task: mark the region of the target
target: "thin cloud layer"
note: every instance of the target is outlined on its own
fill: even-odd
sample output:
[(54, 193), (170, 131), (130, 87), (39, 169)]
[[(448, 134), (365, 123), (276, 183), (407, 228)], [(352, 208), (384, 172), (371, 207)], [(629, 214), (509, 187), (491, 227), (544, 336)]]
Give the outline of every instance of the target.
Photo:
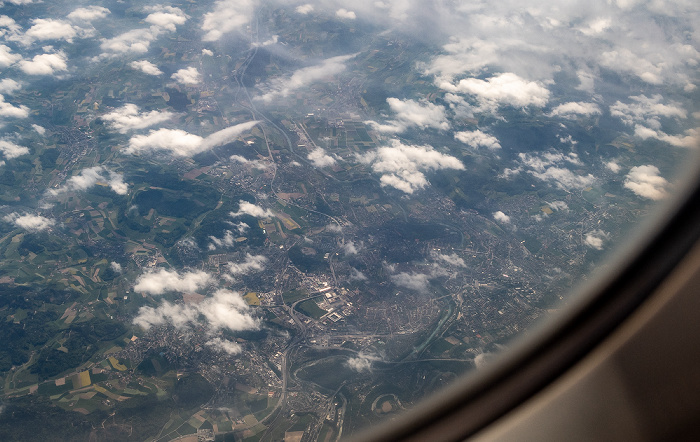
[(188, 271), (181, 274), (174, 270), (169, 270), (162, 268), (158, 270), (150, 270), (139, 276), (134, 287), (135, 292), (153, 295), (161, 295), (167, 292), (195, 292), (213, 283), (214, 279), (211, 275), (203, 271), (198, 270), (194, 271)]
[(307, 86), (317, 81), (334, 76), (342, 72), (346, 69), (346, 62), (356, 56), (356, 54), (333, 57), (325, 60), (319, 64), (300, 69), (294, 72), (289, 78), (273, 80), (268, 87), (270, 91), (259, 97), (262, 101), (270, 102), (275, 99), (286, 97), (295, 91)]
[(669, 183), (666, 179), (661, 176), (658, 167), (651, 165), (644, 165), (632, 167), (629, 173), (625, 176), (624, 187), (630, 190), (637, 195), (643, 198), (654, 200), (660, 200), (667, 196), (666, 188)]
[(126, 133), (130, 131), (147, 128), (164, 122), (172, 118), (175, 114), (171, 112), (154, 110), (149, 112), (140, 112), (137, 105), (128, 103), (122, 107), (101, 116), (102, 120), (107, 121), (112, 129), (116, 130), (121, 133)]
[(392, 140), (390, 146), (381, 147), (372, 152), (357, 157), (361, 163), (369, 165), (373, 172), (381, 175), (380, 181), (382, 186), (390, 186), (409, 194), (428, 185), (428, 181), (424, 172), (446, 169), (463, 170), (464, 166), (457, 158), (434, 150), (431, 146), (426, 145), (422, 146), (406, 145), (397, 140)]
[(226, 128), (205, 137), (192, 134), (180, 129), (164, 129), (152, 130), (146, 135), (134, 135), (129, 141), (129, 145), (123, 150), (128, 154), (142, 154), (163, 151), (175, 156), (188, 157), (234, 141), (237, 137), (251, 129), (258, 124), (258, 121), (251, 121)]
[(214, 10), (205, 14), (202, 25), (202, 29), (205, 33), (201, 40), (205, 41), (216, 41), (222, 38), (226, 34), (239, 30), (250, 22), (257, 2), (252, 0), (220, 0), (214, 4)]
[(232, 275), (245, 275), (254, 272), (263, 271), (268, 260), (264, 255), (252, 255), (247, 253), (243, 261), (238, 263), (232, 262), (227, 263), (226, 267), (228, 272)]

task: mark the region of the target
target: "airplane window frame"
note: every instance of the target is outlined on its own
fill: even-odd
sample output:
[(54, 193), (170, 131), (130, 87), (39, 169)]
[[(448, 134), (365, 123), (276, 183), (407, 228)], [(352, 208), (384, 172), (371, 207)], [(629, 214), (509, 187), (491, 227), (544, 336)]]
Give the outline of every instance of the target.
[(659, 207), (649, 219), (642, 223), (637, 234), (632, 238), (586, 283), (577, 289), (569, 305), (528, 332), (485, 369), (465, 376), (395, 419), (375, 426), (350, 439), (359, 442), (383, 440), (421, 441), (430, 440), (463, 440), (475, 435), (544, 389), (589, 354), (639, 308), (671, 273), (674, 268), (700, 239), (700, 155), (695, 151), (691, 156), (690, 166), (678, 176), (675, 196)]

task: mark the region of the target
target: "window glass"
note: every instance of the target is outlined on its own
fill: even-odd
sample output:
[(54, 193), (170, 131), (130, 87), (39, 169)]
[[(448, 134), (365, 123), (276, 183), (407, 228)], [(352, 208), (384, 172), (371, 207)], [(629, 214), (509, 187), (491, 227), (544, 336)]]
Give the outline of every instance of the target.
[(698, 140), (699, 5), (694, 1), (639, 0), (537, 1), (315, 1), (207, 0), (194, 2), (5, 0), (0, 9), (0, 273), (0, 378), (3, 384), (0, 426), (1, 440), (170, 440), (190, 435), (217, 440), (334, 440), (396, 416), (458, 377), (478, 370), (523, 332), (565, 307), (572, 293), (636, 234), (642, 222), (679, 189), (679, 173), (692, 161)]

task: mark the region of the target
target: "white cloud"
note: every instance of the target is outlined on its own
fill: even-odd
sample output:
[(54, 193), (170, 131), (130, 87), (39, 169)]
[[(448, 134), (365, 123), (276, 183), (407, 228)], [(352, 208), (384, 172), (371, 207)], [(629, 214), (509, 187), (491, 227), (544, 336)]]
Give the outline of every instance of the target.
[(175, 33), (177, 25), (181, 25), (185, 23), (188, 17), (182, 10), (176, 7), (159, 5), (146, 9), (154, 11), (146, 17), (144, 21), (157, 27)]
[(116, 109), (109, 113), (102, 115), (101, 119), (109, 123), (111, 128), (122, 133), (126, 133), (132, 130), (143, 129), (166, 121), (170, 119), (175, 115), (171, 112), (154, 110), (149, 112), (139, 112), (138, 105), (127, 103), (123, 107)]
[(428, 291), (430, 276), (425, 274), (413, 272), (402, 272), (390, 276), (391, 281), (396, 285), (420, 292), (424, 292)]
[(584, 238), (584, 243), (588, 246), (597, 250), (602, 250), (604, 242), (609, 238), (609, 234), (599, 229), (587, 233)]
[(172, 291), (179, 292), (194, 292), (209, 285), (214, 282), (212, 276), (205, 272), (200, 270), (188, 271), (181, 274), (174, 270), (169, 270), (162, 268), (158, 270), (150, 270), (140, 276), (137, 280), (134, 286), (134, 290), (139, 293), (145, 293), (153, 295), (161, 295), (164, 293)]
[(79, 174), (72, 177), (67, 180), (66, 184), (56, 189), (51, 189), (47, 192), (52, 196), (58, 196), (65, 193), (86, 190), (97, 184), (102, 183), (107, 185), (116, 193), (120, 195), (125, 195), (128, 191), (128, 185), (123, 180), (123, 175), (119, 173), (111, 171), (103, 166), (95, 166), (82, 170)]
[(29, 108), (24, 105), (15, 106), (5, 101), (4, 96), (0, 94), (0, 117), (25, 118), (29, 117)]
[(552, 210), (557, 211), (568, 211), (569, 209), (568, 205), (566, 202), (562, 201), (555, 201), (551, 202), (546, 203)]
[(308, 154), (307, 159), (310, 160), (315, 167), (321, 168), (336, 165), (336, 160), (332, 157), (326, 154), (326, 152), (322, 147), (318, 147), (312, 151)]
[(668, 181), (659, 175), (659, 170), (656, 166), (650, 165), (637, 166), (632, 167), (629, 173), (625, 176), (624, 187), (630, 190), (637, 195), (641, 197), (653, 200), (659, 200), (664, 198), (667, 194), (666, 188)]
[(204, 344), (217, 350), (232, 355), (240, 354), (242, 351), (242, 347), (237, 343), (216, 337), (208, 341)]
[(511, 221), (510, 217), (503, 212), (501, 211), (497, 211), (492, 214), (494, 219), (495, 220), (504, 223), (510, 223)]
[(617, 173), (621, 170), (621, 166), (616, 162), (614, 161), (610, 161), (605, 163), (605, 167), (609, 170), (615, 173)]
[(66, 71), (68, 69), (66, 55), (62, 52), (58, 52), (54, 53), (47, 53), (34, 56), (31, 61), (27, 60), (20, 60), (19, 65), (20, 69), (27, 74), (32, 75), (52, 75), (56, 72)]
[(40, 135), (44, 135), (46, 131), (47, 130), (43, 127), (35, 124), (32, 124), (32, 128)]
[(8, 159), (12, 159), (29, 153), (29, 149), (27, 147), (18, 145), (10, 141), (0, 139), (0, 152)]
[(214, 52), (210, 50), (205, 48), (206, 49), (202, 49), (201, 53), (203, 54), (201, 55), (214, 56)]
[(243, 275), (264, 270), (266, 261), (268, 261), (266, 257), (262, 255), (252, 255), (247, 253), (244, 261), (238, 263), (230, 262), (226, 265), (228, 272), (232, 275)]
[(9, 78), (4, 79), (0, 80), (0, 94), (11, 94), (17, 90), (21, 89), (22, 85), (18, 82), (14, 80)]
[(273, 212), (268, 209), (264, 209), (256, 205), (240, 199), (239, 204), (239, 208), (237, 212), (231, 212), (229, 216), (236, 217), (243, 215), (248, 215), (259, 218), (270, 218), (275, 216)]
[(591, 174), (583, 175), (578, 175), (567, 168), (562, 166), (567, 163), (577, 166), (582, 166), (583, 164), (576, 153), (563, 154), (558, 152), (548, 152), (539, 155), (520, 153), (519, 156), (522, 164), (521, 168), (515, 170), (521, 170), (527, 167), (527, 172), (536, 178), (545, 181), (555, 184), (558, 188), (568, 191), (575, 189), (583, 189), (593, 185), (596, 181), (595, 177)]
[(137, 60), (139, 61), (134, 61), (129, 64), (130, 67), (134, 69), (139, 70), (148, 75), (158, 76), (164, 73), (154, 64), (146, 60)]
[(396, 113), (396, 119), (390, 121), (385, 124), (380, 124), (373, 121), (365, 122), (373, 127), (372, 128), (380, 132), (395, 133), (402, 132), (408, 128), (413, 126), (417, 126), (421, 129), (432, 128), (441, 130), (445, 130), (449, 129), (449, 124), (447, 120), (444, 107), (424, 100), (417, 101), (408, 99), (402, 100), (391, 97), (386, 100), (392, 111)]
[[(251, 315), (251, 309), (239, 293), (223, 289), (219, 289), (211, 296), (196, 304), (177, 305), (164, 301), (156, 308), (146, 306), (140, 308), (138, 314), (133, 322), (143, 328), (148, 329), (154, 326), (169, 325), (179, 329), (185, 329), (195, 326), (206, 328), (207, 334), (211, 335), (221, 330), (241, 331), (259, 329), (260, 321)], [(213, 339), (214, 345), (221, 343)], [(226, 351), (235, 350), (234, 346)]]
[(351, 369), (359, 373), (363, 372), (367, 372), (371, 371), (372, 362), (382, 360), (379, 357), (361, 352), (355, 357), (348, 359), (347, 364)]
[(359, 252), (358, 251), (357, 247), (353, 241), (348, 241), (342, 245), (342, 249), (343, 249), (345, 255), (355, 255)]
[(639, 124), (643, 124), (654, 129), (659, 129), (661, 126), (660, 117), (668, 118), (683, 119), (687, 118), (687, 112), (676, 103), (662, 104), (663, 98), (661, 95), (655, 95), (648, 97), (644, 95), (639, 96), (631, 96), (632, 103), (624, 103), (617, 101), (614, 105), (610, 106), (610, 112), (612, 116), (618, 117), (627, 125), (632, 126)]
[(463, 258), (459, 257), (456, 253), (449, 254), (442, 254), (436, 253), (432, 256), (436, 259), (444, 262), (450, 265), (458, 267), (467, 267), (466, 263)]
[(356, 156), (360, 162), (371, 166), (373, 172), (381, 174), (381, 186), (390, 186), (409, 194), (426, 186), (428, 181), (423, 172), (445, 169), (463, 170), (464, 166), (457, 158), (436, 151), (430, 146), (416, 146), (403, 144), (398, 140), (392, 140), (390, 146), (385, 146), (363, 155)]
[(305, 5), (300, 5), (295, 8), (295, 12), (305, 15), (310, 13), (314, 10), (314, 6), (311, 4), (303, 4)]
[(63, 40), (70, 43), (78, 34), (79, 29), (66, 21), (54, 19), (42, 19), (38, 18), (32, 20), (33, 25), (27, 30), (21, 38), (22, 44), (29, 44), (34, 41), (59, 40)]
[(7, 222), (9, 222), (20, 228), (33, 232), (46, 230), (55, 224), (55, 219), (44, 217), (45, 216), (27, 214), (21, 215), (15, 212), (2, 218)]
[(473, 131), (462, 131), (454, 133), (454, 138), (474, 148), (485, 147), (489, 149), (500, 149), (501, 146), (497, 138), (491, 135), (485, 133), (479, 130)]
[(550, 92), (538, 82), (525, 80), (512, 73), (502, 73), (485, 80), (473, 78), (462, 79), (456, 84), (444, 80), (439, 82), (438, 86), (449, 92), (474, 95), (484, 108), (494, 108), (500, 105), (508, 105), (516, 107), (525, 107), (530, 106), (543, 107), (548, 103)]
[(135, 135), (129, 141), (129, 146), (125, 149), (125, 153), (130, 154), (137, 154), (158, 151), (165, 151), (176, 156), (191, 156), (196, 154), (233, 141), (241, 134), (249, 130), (259, 122), (257, 121), (251, 121), (226, 128), (212, 134), (204, 138), (179, 129), (164, 129), (152, 130), (146, 135)]
[(673, 146), (679, 147), (694, 148), (698, 147), (700, 144), (700, 131), (697, 129), (689, 129), (684, 133), (687, 135), (670, 135), (663, 132), (663, 131), (651, 129), (641, 125), (635, 125), (635, 135), (643, 139), (654, 138), (667, 143)]
[(550, 116), (558, 116), (571, 119), (577, 116), (582, 116), (601, 115), (601, 110), (595, 103), (579, 102), (569, 102), (556, 106), (551, 112)]
[(78, 8), (73, 11), (67, 15), (67, 18), (74, 20), (87, 21), (87, 22), (106, 17), (110, 13), (109, 9), (103, 7), (97, 6), (89, 6), (82, 8)]
[(354, 20), (356, 19), (356, 15), (355, 12), (347, 10), (343, 8), (339, 8), (335, 13), (336, 17), (343, 19)]
[(232, 155), (229, 159), (233, 161), (248, 165), (253, 168), (264, 170), (270, 167), (270, 165), (264, 161), (260, 160), (249, 160), (242, 156), (238, 155)]
[(202, 76), (195, 67), (187, 67), (179, 70), (171, 75), (171, 80), (172, 79), (181, 84), (186, 85), (194, 85), (199, 84), (202, 80)]
[(269, 86), (270, 91), (261, 96), (260, 99), (268, 102), (280, 97), (286, 97), (291, 93), (314, 82), (336, 75), (345, 70), (345, 62), (356, 56), (356, 54), (333, 57), (325, 60), (319, 64), (299, 69), (294, 72), (289, 78), (273, 80)]
[(123, 272), (122, 271), (122, 265), (116, 262), (112, 262), (111, 261), (110, 266), (114, 272), (119, 273)]
[(239, 29), (249, 23), (253, 14), (257, 2), (252, 0), (220, 0), (215, 3), (213, 11), (204, 15), (204, 19), (202, 25), (202, 29), (205, 33), (201, 40), (205, 41), (216, 41), (222, 38), (224, 34), (230, 33)]
[(218, 238), (212, 235), (208, 237), (211, 241), (208, 245), (208, 250), (212, 251), (218, 248), (222, 248), (231, 247), (235, 244), (235, 238), (230, 230), (225, 230), (223, 237)]
[(12, 49), (5, 45), (0, 45), (0, 67), (6, 67), (11, 65), (17, 62), (22, 59), (22, 56), (18, 54), (12, 53)]
[(351, 273), (349, 277), (349, 280), (354, 281), (365, 281), (368, 279), (367, 278), (364, 273), (354, 268), (351, 268)]

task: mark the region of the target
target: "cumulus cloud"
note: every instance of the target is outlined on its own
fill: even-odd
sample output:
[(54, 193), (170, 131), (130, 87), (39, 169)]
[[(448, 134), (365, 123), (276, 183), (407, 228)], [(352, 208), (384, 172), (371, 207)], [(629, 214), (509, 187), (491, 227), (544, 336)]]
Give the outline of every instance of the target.
[(0, 139), (0, 150), (6, 159), (12, 159), (29, 153), (29, 149), (27, 147), (18, 145), (10, 141)]
[(22, 85), (18, 82), (12, 79), (7, 78), (0, 80), (0, 94), (11, 94), (22, 88)]
[(213, 282), (212, 276), (205, 272), (200, 270), (188, 271), (181, 274), (174, 270), (169, 270), (162, 268), (157, 270), (149, 270), (140, 276), (137, 280), (134, 286), (134, 290), (139, 293), (145, 293), (153, 295), (161, 295), (167, 292), (194, 292), (209, 285)]
[(552, 202), (548, 202), (547, 204), (552, 210), (557, 211), (568, 211), (569, 208), (567, 203), (563, 201), (554, 201)]
[(634, 133), (636, 136), (644, 140), (649, 138), (653, 138), (676, 147), (695, 148), (700, 145), (700, 131), (697, 129), (689, 129), (685, 131), (685, 135), (670, 135), (660, 130), (655, 130), (636, 124)]
[(90, 6), (82, 8), (78, 8), (73, 11), (66, 16), (71, 20), (87, 21), (88, 22), (106, 17), (111, 12), (107, 8), (99, 6)]
[(497, 138), (491, 135), (485, 133), (479, 130), (473, 131), (462, 131), (454, 133), (454, 138), (474, 148), (485, 147), (489, 149), (500, 149), (501, 146)]
[(115, 272), (117, 273), (121, 273), (122, 271), (122, 265), (116, 262), (111, 262), (110, 265), (111, 269)]
[(371, 371), (372, 362), (379, 361), (382, 359), (377, 356), (361, 352), (355, 357), (348, 359), (347, 364), (351, 369), (359, 373)]
[(249, 23), (254, 12), (255, 4), (254, 0), (220, 0), (215, 3), (213, 11), (204, 15), (204, 19), (202, 25), (202, 29), (205, 33), (201, 40), (205, 41), (216, 41), (222, 38), (226, 34), (237, 30)]
[(334, 57), (327, 59), (316, 65), (303, 68), (297, 70), (288, 78), (273, 80), (268, 87), (271, 90), (259, 98), (264, 101), (269, 102), (280, 97), (286, 97), (293, 92), (310, 84), (323, 79), (336, 75), (345, 70), (346, 67), (345, 62), (356, 56), (356, 54), (348, 55)]
[(604, 242), (609, 238), (609, 234), (599, 229), (597, 229), (587, 233), (584, 238), (584, 243), (588, 246), (597, 250), (602, 250)]
[(175, 115), (171, 112), (154, 110), (149, 112), (139, 112), (138, 105), (127, 103), (122, 107), (101, 116), (102, 120), (108, 122), (111, 128), (121, 133), (126, 133), (132, 130), (143, 129), (166, 121), (170, 119)]
[(447, 120), (444, 107), (424, 100), (417, 101), (408, 99), (402, 100), (391, 97), (386, 100), (393, 112), (396, 113), (396, 119), (383, 124), (372, 121), (365, 122), (378, 132), (395, 133), (402, 132), (410, 127), (415, 126), (421, 129), (432, 128), (441, 130), (445, 130), (449, 129), (449, 124)]
[(12, 49), (5, 45), (0, 45), (0, 67), (6, 67), (11, 65), (17, 62), (22, 59), (22, 56), (18, 54), (12, 53)]
[(128, 191), (128, 185), (124, 183), (122, 174), (112, 171), (103, 166), (95, 166), (90, 168), (84, 169), (78, 174), (67, 180), (66, 184), (56, 189), (51, 189), (47, 192), (52, 196), (58, 196), (68, 192), (82, 191), (88, 189), (97, 184), (102, 183), (107, 185), (116, 193), (120, 195), (125, 195)]
[(354, 268), (351, 268), (351, 273), (349, 277), (349, 280), (354, 281), (365, 281), (368, 279), (367, 278), (364, 273)]
[(32, 60), (21, 60), (18, 64), (19, 68), (25, 73), (31, 75), (52, 75), (57, 72), (67, 71), (68, 67), (67, 62), (67, 58), (63, 52), (57, 52), (55, 53), (50, 53), (40, 54), (33, 57)]
[(466, 263), (463, 258), (459, 257), (456, 253), (449, 254), (444, 254), (434, 253), (433, 258), (446, 263), (453, 266), (460, 267), (467, 267)]
[(129, 64), (130, 67), (136, 70), (139, 70), (148, 75), (158, 76), (164, 73), (154, 64), (146, 60), (137, 60), (139, 61), (134, 61)]
[(15, 106), (5, 101), (4, 96), (0, 94), (0, 117), (25, 118), (29, 117), (29, 108), (24, 105)]
[(201, 55), (213, 56), (214, 54), (214, 52), (210, 50), (205, 48), (206, 49), (202, 49), (201, 53), (203, 54)]
[(238, 155), (232, 155), (229, 159), (236, 162), (247, 165), (254, 168), (263, 170), (269, 168), (269, 164), (264, 161), (260, 160), (249, 160), (242, 156)]
[(494, 219), (495, 220), (504, 223), (510, 223), (511, 221), (510, 217), (503, 212), (501, 211), (497, 211), (492, 214)]
[(17, 227), (33, 232), (46, 230), (55, 224), (55, 219), (44, 217), (45, 216), (27, 214), (21, 215), (15, 212), (14, 212), (2, 218), (6, 221), (13, 224)]
[(634, 126), (638, 124), (642, 124), (653, 129), (660, 129), (661, 125), (661, 118), (686, 119), (687, 113), (679, 104), (675, 103), (664, 104), (662, 96), (657, 94), (650, 97), (643, 95), (629, 97), (632, 101), (629, 103), (624, 103), (617, 101), (614, 105), (610, 106), (610, 114), (621, 119), (626, 124), (630, 126)]
[(436, 151), (430, 146), (426, 145), (422, 146), (406, 145), (397, 140), (392, 140), (390, 146), (381, 147), (372, 152), (357, 157), (361, 163), (370, 165), (373, 172), (381, 174), (381, 186), (390, 186), (409, 194), (426, 186), (429, 182), (423, 172), (445, 169), (463, 170), (464, 166), (457, 158)]
[(552, 116), (558, 116), (570, 119), (575, 118), (578, 116), (582, 116), (601, 115), (601, 110), (595, 103), (579, 102), (569, 102), (556, 106), (549, 115)]
[(270, 218), (275, 216), (273, 212), (268, 209), (264, 209), (256, 205), (240, 199), (239, 203), (239, 207), (238, 211), (229, 213), (231, 217), (237, 217), (243, 215), (248, 215), (259, 218)]
[(311, 4), (303, 4), (305, 5), (300, 5), (295, 8), (295, 12), (305, 15), (310, 13), (314, 10), (314, 6)]
[(428, 292), (429, 280), (430, 276), (426, 274), (413, 272), (401, 272), (390, 276), (391, 281), (396, 285), (420, 292)]
[(546, 153), (537, 155), (533, 154), (520, 153), (519, 158), (522, 164), (521, 168), (530, 169), (526, 171), (536, 178), (553, 184), (563, 190), (569, 191), (575, 189), (583, 189), (592, 185), (597, 181), (592, 174), (579, 175), (567, 168), (563, 167), (566, 163), (577, 166), (583, 165), (577, 154), (573, 153), (565, 154), (558, 152), (548, 152)]
[(358, 251), (357, 247), (353, 241), (348, 241), (342, 245), (342, 251), (343, 249), (345, 255), (355, 255), (359, 252)]
[(166, 32), (172, 32), (176, 31), (176, 25), (184, 24), (188, 17), (183, 11), (176, 7), (164, 6), (154, 6), (146, 9), (152, 12), (144, 19), (148, 23), (152, 25), (148, 28), (140, 28), (129, 30), (110, 39), (103, 39), (100, 46), (103, 52), (101, 56), (113, 56), (128, 53), (145, 53), (149, 50), (151, 43)]
[(333, 157), (329, 156), (323, 148), (318, 147), (312, 151), (308, 154), (307, 158), (314, 166), (319, 168), (331, 166), (335, 165), (336, 161)]
[(178, 83), (189, 86), (198, 84), (202, 81), (202, 77), (198, 70), (194, 67), (187, 67), (179, 70), (170, 76), (174, 80)]
[(235, 238), (230, 230), (226, 230), (221, 238), (217, 238), (216, 236), (211, 235), (208, 237), (211, 242), (207, 246), (208, 250), (212, 251), (218, 248), (222, 248), (231, 247), (235, 244)]
[(78, 35), (79, 28), (66, 21), (58, 19), (45, 19), (37, 18), (32, 20), (32, 26), (20, 37), (20, 41), (24, 44), (30, 44), (34, 41), (58, 40), (62, 40), (71, 43)]
[(521, 108), (529, 106), (543, 107), (548, 103), (550, 91), (538, 82), (526, 80), (513, 73), (502, 73), (485, 80), (474, 78), (463, 79), (455, 84), (447, 80), (439, 81), (438, 86), (444, 90), (449, 92), (473, 95), (480, 102), (483, 107), (491, 109), (501, 105), (508, 105)]
[(226, 128), (212, 134), (204, 138), (179, 129), (168, 129), (164, 128), (156, 130), (152, 130), (146, 135), (135, 135), (129, 140), (129, 144), (125, 151), (128, 154), (138, 154), (159, 151), (164, 151), (176, 156), (191, 156), (225, 144), (234, 141), (238, 136), (254, 127), (259, 121), (251, 121)]
[(618, 173), (621, 169), (621, 167), (617, 162), (613, 161), (608, 161), (610, 162), (606, 162), (605, 165), (606, 168), (614, 173)]
[(35, 124), (32, 124), (32, 128), (40, 135), (44, 135), (46, 131), (47, 130), (43, 127)]
[(653, 200), (658, 200), (662, 199), (667, 195), (666, 188), (668, 181), (659, 175), (659, 170), (656, 166), (650, 165), (633, 166), (629, 173), (625, 176), (624, 187), (630, 190), (637, 195), (641, 197)]
[(242, 347), (237, 343), (216, 337), (208, 341), (204, 344), (216, 350), (232, 355), (240, 354), (242, 351)]
[(335, 13), (336, 17), (343, 19), (351, 20), (355, 20), (356, 16), (355, 12), (347, 10), (343, 8), (339, 8)]
[(154, 11), (146, 17), (144, 21), (159, 28), (172, 32), (176, 32), (176, 26), (184, 24), (189, 17), (180, 9), (176, 7), (159, 5), (157, 6), (152, 6), (146, 10)]
[(193, 327), (204, 327), (210, 335), (222, 330), (238, 331), (259, 329), (260, 321), (252, 316), (250, 308), (239, 293), (219, 288), (212, 296), (205, 299), (201, 303), (180, 305), (162, 301), (160, 306), (156, 308), (145, 306), (140, 308), (133, 322), (144, 329), (162, 325), (170, 325), (179, 329), (185, 329)]
[(243, 261), (238, 263), (230, 262), (226, 265), (228, 272), (232, 275), (243, 275), (264, 270), (266, 262), (268, 261), (266, 257), (262, 255), (252, 255), (247, 253)]

